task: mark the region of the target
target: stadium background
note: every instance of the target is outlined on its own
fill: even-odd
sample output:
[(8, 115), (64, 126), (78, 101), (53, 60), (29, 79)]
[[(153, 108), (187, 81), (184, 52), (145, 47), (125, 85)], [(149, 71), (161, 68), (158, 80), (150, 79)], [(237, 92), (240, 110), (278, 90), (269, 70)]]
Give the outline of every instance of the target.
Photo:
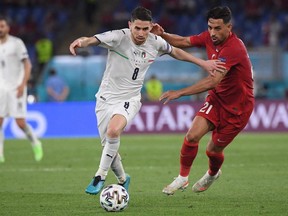
[[(9, 16), (12, 22), (10, 34), (18, 36), (24, 40), (33, 64), (32, 76), (29, 82), (29, 94), (28, 121), (33, 125), (39, 137), (92, 136), (97, 136), (98, 132), (95, 126), (95, 121), (90, 121), (94, 117), (94, 95), (98, 88), (105, 66), (106, 50), (98, 47), (82, 49), (79, 56), (73, 57), (69, 54), (68, 46), (76, 38), (83, 35), (90, 36), (103, 31), (127, 27), (127, 20), (129, 20), (131, 10), (139, 4), (148, 8), (153, 12), (154, 21), (162, 25), (167, 32), (183, 35), (197, 34), (202, 31), (206, 30), (205, 12), (211, 7), (218, 5), (227, 5), (231, 8), (233, 15), (233, 30), (246, 44), (254, 69), (254, 75), (256, 87), (257, 106), (245, 131), (287, 131), (288, 125), (288, 108), (287, 104), (288, 90), (288, 0), (261, 0), (229, 1), (211, 0), (207, 1), (193, 0), (145, 0), (136, 1), (130, 0), (107, 0), (104, 4), (99, 1), (87, 0), (83, 1), (59, 0), (46, 1), (42, 0), (1, 0), (0, 5), (0, 13)], [(132, 125), (128, 127), (128, 132), (133, 133), (143, 132), (150, 133), (171, 133), (184, 132), (189, 126), (189, 122), (205, 94), (195, 97), (185, 97), (166, 107), (158, 103), (145, 103), (140, 113)], [(200, 68), (192, 64), (176, 61), (169, 57), (161, 57), (156, 61), (147, 74), (147, 79), (154, 73), (163, 82), (164, 90), (181, 88), (189, 85), (206, 75)], [(70, 89), (70, 94), (67, 102), (58, 104), (46, 102), (45, 82), (49, 68), (55, 68), (60, 76), (68, 82)], [(39, 58), (37, 43), (42, 38), (48, 39), (52, 45), (52, 53), (44, 64)], [(23, 136), (16, 126), (13, 120), (7, 119), (4, 124), (5, 134), (8, 138), (19, 137)], [(189, 49), (188, 51), (200, 57), (205, 58), (205, 53), (200, 49)], [(75, 130), (67, 126), (76, 124), (80, 126)], [(75, 112), (84, 114), (76, 117)]]
[[(94, 111), (94, 96), (105, 62), (105, 49), (83, 50), (83, 56), (71, 59), (68, 50), (69, 43), (77, 37), (84, 35), (88, 36), (112, 28), (127, 26), (127, 16), (133, 7), (140, 2), (153, 11), (155, 20), (165, 24), (167, 31), (183, 34), (193, 34), (205, 29), (206, 25), (203, 15), (206, 9), (220, 3), (229, 5), (233, 11), (235, 19), (235, 30), (248, 46), (250, 55), (257, 75), (258, 95), (257, 106), (245, 131), (262, 131), (262, 133), (241, 133), (225, 151), (225, 162), (222, 168), (223, 176), (208, 192), (200, 194), (191, 193), (191, 188), (167, 197), (161, 192), (164, 185), (170, 182), (179, 170), (179, 152), (185, 129), (194, 113), (201, 102), (201, 98), (187, 98), (164, 107), (159, 103), (145, 103), (136, 119), (136, 124), (129, 126), (137, 135), (124, 133), (121, 139), (121, 155), (126, 170), (132, 177), (130, 188), (130, 202), (128, 207), (121, 215), (145, 216), (158, 215), (203, 215), (264, 216), (287, 215), (287, 183), (288, 175), (287, 150), (288, 106), (285, 91), (287, 87), (287, 9), (288, 5), (287, 0), (251, 0), (247, 1), (155, 0), (96, 1), (50, 0), (0, 0), (0, 13), (8, 14), (13, 22), (12, 33), (21, 37), (28, 47), (33, 63), (33, 76), (29, 83), (29, 94), (38, 97), (38, 101), (29, 105), (28, 120), (41, 138), (44, 150), (44, 159), (39, 163), (34, 161), (33, 154), (26, 139), (5, 139), (5, 163), (0, 164), (0, 216), (40, 216), (55, 216), (108, 215), (99, 205), (99, 196), (88, 196), (83, 192), (98, 163), (101, 152), (100, 140), (97, 136)], [(148, 73), (148, 77), (153, 73), (158, 73), (166, 88), (177, 88), (193, 82), (205, 74), (198, 67), (178, 62), (171, 62), (161, 56)], [(74, 90), (68, 101), (63, 103), (46, 103), (43, 88), (48, 67), (57, 66), (58, 71), (69, 83)], [(39, 37), (45, 35), (53, 42), (53, 55), (41, 74), (39, 70), (42, 66), (37, 60), (35, 47)], [(199, 179), (207, 168), (206, 145), (209, 139), (208, 135), (202, 139), (197, 158), (194, 162), (193, 171), (189, 177), (191, 185)], [(280, 25), (273, 25), (278, 33), (277, 44), (269, 45), (262, 27), (271, 13), (275, 14)], [(22, 137), (13, 119), (7, 119), (4, 125), (6, 138)], [(112, 171), (107, 177), (106, 184), (116, 183)], [(202, 50), (191, 50), (198, 55), (202, 55)], [(93, 2), (99, 2), (94, 10)], [(89, 78), (95, 82), (88, 85)], [(164, 132), (165, 134), (144, 134)], [(89, 16), (91, 8), (93, 19)], [(185, 83), (183, 77), (189, 81)]]

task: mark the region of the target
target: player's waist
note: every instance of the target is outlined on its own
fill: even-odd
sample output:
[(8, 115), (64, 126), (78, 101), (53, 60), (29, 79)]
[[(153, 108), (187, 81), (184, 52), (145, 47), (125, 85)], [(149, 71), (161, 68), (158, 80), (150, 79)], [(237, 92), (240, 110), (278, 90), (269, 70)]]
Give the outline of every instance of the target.
[(100, 101), (105, 102), (111, 104), (116, 104), (122, 101), (128, 100), (126, 101), (137, 100), (141, 101), (141, 95), (140, 93), (136, 95), (132, 94), (134, 95), (124, 95), (118, 94), (120, 95), (115, 95), (107, 94), (97, 93), (96, 96), (97, 101)]

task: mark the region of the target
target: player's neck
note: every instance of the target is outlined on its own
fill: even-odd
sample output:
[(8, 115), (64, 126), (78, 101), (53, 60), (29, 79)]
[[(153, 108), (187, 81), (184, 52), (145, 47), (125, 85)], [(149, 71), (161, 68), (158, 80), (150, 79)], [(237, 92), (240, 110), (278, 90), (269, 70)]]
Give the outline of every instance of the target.
[(0, 44), (4, 44), (7, 40), (8, 38), (8, 34), (6, 35), (5, 36), (0, 38)]
[(131, 39), (134, 44), (138, 46), (143, 45), (146, 41), (146, 40), (142, 42), (137, 42), (139, 41), (135, 40), (135, 37), (134, 39), (132, 35), (131, 34)]

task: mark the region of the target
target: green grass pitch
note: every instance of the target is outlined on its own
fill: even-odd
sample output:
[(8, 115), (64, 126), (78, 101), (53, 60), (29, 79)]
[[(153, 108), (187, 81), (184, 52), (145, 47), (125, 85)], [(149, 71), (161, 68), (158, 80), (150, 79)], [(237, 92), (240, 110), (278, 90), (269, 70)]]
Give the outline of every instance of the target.
[[(99, 205), (99, 195), (93, 196), (85, 194), (84, 190), (98, 167), (101, 148), (98, 139), (42, 139), (45, 154), (43, 159), (40, 163), (34, 162), (31, 148), (26, 140), (6, 140), (5, 145), (5, 154), (6, 162), (0, 165), (0, 216), (6, 216), (23, 215), (28, 216), (51, 215), (55, 216), (72, 215), (105, 215), (109, 214), (130, 215), (145, 215), (149, 216), (160, 215), (191, 215), (195, 216), (200, 215), (243, 216), (268, 215), (279, 216), (288, 214), (288, 134), (255, 134), (241, 133), (225, 151), (225, 161), (222, 168), (223, 174), (208, 191), (197, 195), (191, 191), (191, 187), (207, 170), (207, 158), (205, 154), (205, 148), (208, 136), (201, 141), (199, 151), (190, 175), (190, 186), (183, 192), (179, 191), (172, 196), (168, 196), (162, 193), (162, 188), (169, 183), (178, 175), (179, 167), (179, 153), (184, 134), (170, 135), (122, 135), (120, 152), (126, 171), (131, 175), (130, 196), (130, 202), (128, 208), (122, 212), (116, 213), (105, 212)], [(105, 184), (115, 183), (116, 179), (110, 170)]]

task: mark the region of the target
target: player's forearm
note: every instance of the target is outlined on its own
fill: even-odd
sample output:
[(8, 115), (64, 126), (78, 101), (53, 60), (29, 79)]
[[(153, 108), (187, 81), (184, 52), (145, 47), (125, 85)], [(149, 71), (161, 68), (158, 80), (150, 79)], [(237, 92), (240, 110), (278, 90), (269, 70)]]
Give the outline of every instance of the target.
[(209, 76), (199, 81), (195, 84), (191, 86), (178, 90), (179, 95), (183, 96), (187, 96), (197, 94), (208, 91), (209, 90), (214, 88), (215, 86), (214, 87), (213, 77)]
[(164, 33), (160, 36), (164, 39), (170, 44), (173, 46), (181, 48), (184, 48), (191, 47), (191, 44), (189, 40), (185, 37), (180, 36), (175, 34), (172, 34), (164, 32)]
[(28, 58), (23, 60), (24, 66), (24, 75), (23, 80), (21, 84), (21, 85), (26, 86), (28, 81), (30, 77), (32, 66), (30, 61)]
[(83, 37), (79, 38), (81, 45), (81, 47), (85, 47), (93, 45), (98, 45), (100, 43), (98, 39), (94, 37)]
[(181, 49), (174, 47), (173, 48), (171, 53), (171, 57), (172, 56), (177, 59), (180, 60), (190, 62), (196, 64), (202, 68), (205, 63), (205, 61), (192, 55), (193, 54), (190, 54)]

